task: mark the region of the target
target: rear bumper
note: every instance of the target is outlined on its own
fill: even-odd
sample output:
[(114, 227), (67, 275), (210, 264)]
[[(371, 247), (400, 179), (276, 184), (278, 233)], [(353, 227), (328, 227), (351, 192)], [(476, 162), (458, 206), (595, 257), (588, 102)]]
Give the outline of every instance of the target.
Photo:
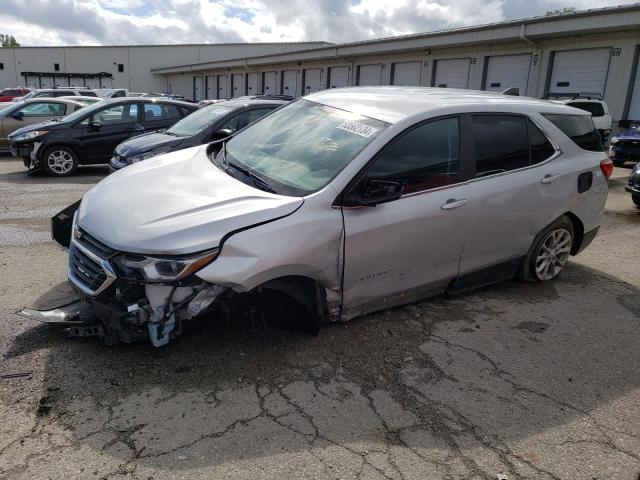
[(596, 228), (588, 232), (585, 232), (583, 236), (581, 244), (575, 254), (576, 255), (578, 254), (587, 248), (592, 242), (596, 236), (598, 232), (600, 227), (596, 227)]

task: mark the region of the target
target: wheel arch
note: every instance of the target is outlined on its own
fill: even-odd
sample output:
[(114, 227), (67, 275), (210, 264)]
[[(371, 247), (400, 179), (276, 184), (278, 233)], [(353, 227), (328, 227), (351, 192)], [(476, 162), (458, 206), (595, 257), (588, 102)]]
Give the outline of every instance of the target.
[(38, 161), (41, 162), (43, 161), (44, 153), (55, 147), (59, 147), (61, 146), (67, 148), (73, 152), (76, 157), (78, 164), (80, 164), (80, 156), (77, 149), (73, 146), (66, 143), (61, 140), (55, 141), (50, 144), (42, 145), (38, 152), (38, 157), (39, 155)]
[(584, 225), (581, 219), (574, 213), (569, 211), (563, 214), (565, 216), (569, 218), (573, 224), (574, 232), (571, 251), (571, 255), (576, 255), (580, 250), (584, 237)]

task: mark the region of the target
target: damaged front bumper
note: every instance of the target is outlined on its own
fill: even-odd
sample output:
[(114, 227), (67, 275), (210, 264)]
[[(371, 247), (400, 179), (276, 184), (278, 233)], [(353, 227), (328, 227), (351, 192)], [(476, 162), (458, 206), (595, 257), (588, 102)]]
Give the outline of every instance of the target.
[(39, 157), (38, 153), (43, 143), (39, 141), (17, 142), (10, 141), (10, 149), (12, 156), (22, 159), (24, 165), (30, 172), (38, 170), (40, 168)]

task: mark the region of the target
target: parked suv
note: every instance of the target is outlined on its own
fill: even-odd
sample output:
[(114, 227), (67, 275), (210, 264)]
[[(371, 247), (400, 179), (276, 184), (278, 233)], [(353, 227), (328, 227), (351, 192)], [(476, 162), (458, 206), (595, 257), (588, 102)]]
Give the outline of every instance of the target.
[(599, 133), (600, 133), (603, 144), (608, 140), (612, 130), (612, 119), (607, 104), (602, 100), (589, 97), (581, 97), (578, 96), (565, 99), (557, 99), (552, 101), (564, 104), (568, 106), (580, 109), (591, 113), (594, 124)]
[(74, 113), (55, 123), (40, 123), (17, 130), (9, 138), (12, 154), (23, 159), (25, 166), (31, 171), (42, 168), (46, 174), (57, 176), (65, 176), (74, 174), (80, 164), (91, 164), (108, 163), (115, 146), (132, 136), (149, 131), (161, 130), (170, 126), (197, 109), (197, 106), (189, 103), (161, 99), (124, 99), (119, 98), (103, 100)]
[(82, 96), (97, 97), (98, 95), (96, 91), (89, 88), (74, 88), (70, 87), (68, 88), (40, 89), (32, 90), (23, 96), (13, 98), (12, 101), (15, 102), (21, 101), (33, 98), (46, 97), (50, 98), (72, 96)]
[(609, 155), (615, 166), (619, 167), (624, 166), (627, 162), (631, 162), (635, 163), (640, 162), (640, 125), (630, 126), (626, 121), (620, 121), (621, 132), (612, 137), (610, 141), (609, 151)]
[[(600, 138), (588, 112), (545, 101), (464, 90), (405, 87), (362, 87), (325, 90), (291, 102), (238, 133), (228, 141), (172, 152), (121, 170), (98, 184), (85, 195), (73, 219), (73, 235), (60, 229), (53, 237), (69, 245), (68, 278), (90, 308), (85, 317), (88, 330), (115, 342), (147, 338), (156, 346), (165, 345), (181, 331), (182, 322), (204, 313), (244, 310), (260, 318), (297, 321), (314, 333), (323, 321), (340, 321), (445, 292), (456, 292), (514, 277), (549, 282), (561, 272), (569, 257), (583, 250), (597, 234), (607, 194), (607, 179), (614, 167), (603, 152)], [(64, 214), (73, 217), (73, 206)]]
[(288, 102), (280, 100), (266, 100), (250, 98), (242, 100), (234, 100), (206, 106), (180, 121), (164, 132), (152, 132), (137, 136), (126, 141), (117, 146), (110, 161), (110, 171), (118, 170), (130, 164), (172, 151), (180, 150), (212, 141), (224, 139), (266, 114)]

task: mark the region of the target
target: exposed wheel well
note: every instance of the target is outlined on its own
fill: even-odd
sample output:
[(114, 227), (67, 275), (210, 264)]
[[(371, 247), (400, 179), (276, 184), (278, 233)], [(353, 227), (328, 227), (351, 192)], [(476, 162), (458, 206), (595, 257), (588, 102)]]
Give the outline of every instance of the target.
[(584, 236), (584, 226), (581, 220), (574, 214), (570, 212), (564, 213), (571, 221), (573, 225), (574, 229), (574, 236), (571, 251), (571, 255), (576, 255), (580, 249), (580, 247), (582, 244)]
[(324, 287), (318, 282), (308, 277), (300, 276), (286, 276), (270, 280), (253, 289), (251, 293), (255, 293), (261, 308), (279, 316), (287, 316), (282, 302), (285, 297), (292, 301), (307, 313), (304, 319), (299, 318), (293, 319), (297, 323), (312, 334), (317, 334), (320, 325), (326, 316), (326, 293)]

